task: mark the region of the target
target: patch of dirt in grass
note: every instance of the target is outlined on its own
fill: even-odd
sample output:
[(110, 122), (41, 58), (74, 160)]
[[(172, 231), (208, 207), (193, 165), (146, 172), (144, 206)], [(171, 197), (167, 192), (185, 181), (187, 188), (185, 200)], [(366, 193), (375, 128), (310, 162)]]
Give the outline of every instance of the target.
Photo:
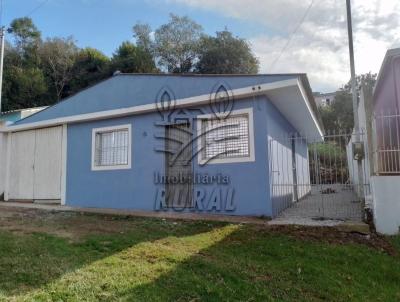
[(361, 244), (386, 253), (393, 256), (400, 256), (397, 250), (390, 241), (386, 238), (375, 233), (367, 234), (362, 234), (355, 232), (347, 232), (339, 230), (334, 227), (314, 227), (292, 226), (270, 226), (268, 227), (257, 227), (259, 230), (271, 233), (283, 234), (299, 240), (305, 240), (317, 242), (326, 242), (332, 244), (344, 245), (349, 244)]
[[(88, 214), (73, 212), (58, 212), (46, 211), (35, 209), (0, 207), (0, 230), (5, 230), (18, 233), (35, 233), (40, 232), (62, 237), (74, 241), (78, 241), (87, 236), (93, 234), (122, 234), (133, 230), (136, 228), (145, 228), (147, 232), (151, 232), (152, 224), (146, 225), (150, 218), (141, 218), (116, 216), (110, 215)], [(342, 245), (349, 244), (361, 244), (377, 250), (382, 251), (394, 256), (398, 256), (398, 250), (394, 247), (392, 242), (385, 237), (372, 233), (367, 235), (354, 232), (348, 232), (336, 229), (335, 227), (325, 227), (287, 226), (281, 225), (271, 226), (246, 224), (242, 226), (250, 229), (249, 235), (246, 240), (251, 240), (252, 234), (257, 237), (261, 231), (267, 234), (275, 234), (285, 235), (300, 240), (304, 240)], [(174, 222), (174, 227), (180, 228), (178, 224), (193, 223), (193, 221), (185, 221), (183, 220), (178, 223)], [(244, 244), (241, 240), (236, 240), (236, 244)]]
[(37, 227), (30, 225), (21, 225), (17, 226), (11, 225), (2, 225), (1, 224), (0, 229), (15, 233), (26, 234), (41, 233), (45, 233), (72, 240), (75, 238), (73, 234), (69, 232), (55, 229), (49, 230), (45, 228), (41, 227)]
[(123, 233), (128, 231), (135, 226), (133, 219), (128, 220), (121, 217), (116, 217), (108, 215), (89, 215), (72, 212), (60, 212), (44, 211), (35, 209), (17, 208), (2, 208), (0, 210), (0, 230), (5, 230), (17, 233), (21, 233), (25, 234), (41, 232), (58, 236), (72, 240), (79, 240), (87, 235), (96, 234), (108, 234)]

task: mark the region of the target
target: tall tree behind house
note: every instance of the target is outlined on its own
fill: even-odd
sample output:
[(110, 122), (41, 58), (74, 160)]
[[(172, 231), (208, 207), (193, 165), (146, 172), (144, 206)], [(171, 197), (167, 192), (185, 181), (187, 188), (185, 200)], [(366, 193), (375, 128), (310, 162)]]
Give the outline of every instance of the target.
[(215, 37), (205, 35), (201, 25), (188, 17), (171, 14), (168, 22), (163, 24), (153, 31), (149, 25), (140, 23), (133, 26), (133, 31), (136, 43), (122, 42), (110, 59), (95, 48), (79, 48), (72, 37), (50, 37), (43, 41), (41, 33), (30, 18), (17, 18), (11, 22), (7, 37), (4, 64), (3, 99), (2, 110), (8, 110), (55, 104), (61, 99), (73, 94), (110, 76), (117, 70), (132, 73), (156, 73), (161, 72), (184, 73), (190, 72), (203, 73), (257, 73), (259, 66), (259, 62), (252, 52), (250, 45), (246, 40), (236, 37), (227, 30), (217, 32)]

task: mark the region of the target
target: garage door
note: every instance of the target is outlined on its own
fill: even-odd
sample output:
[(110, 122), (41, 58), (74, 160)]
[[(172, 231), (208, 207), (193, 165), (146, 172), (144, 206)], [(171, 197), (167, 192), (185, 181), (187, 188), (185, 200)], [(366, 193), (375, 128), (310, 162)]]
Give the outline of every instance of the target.
[(13, 133), (11, 136), (11, 153), (10, 162), (9, 185), (9, 199), (33, 199), (34, 169), (34, 160), (35, 138), (35, 131), (25, 131), (23, 132)]
[(62, 152), (62, 126), (42, 129), (13, 133), (11, 137), (11, 148), (9, 182), (9, 200), (57, 200), (61, 199)]

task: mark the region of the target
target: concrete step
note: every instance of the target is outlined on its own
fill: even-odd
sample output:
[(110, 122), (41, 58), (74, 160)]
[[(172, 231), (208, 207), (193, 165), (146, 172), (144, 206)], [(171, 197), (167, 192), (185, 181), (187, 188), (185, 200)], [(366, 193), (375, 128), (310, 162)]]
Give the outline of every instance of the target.
[(360, 234), (367, 235), (371, 233), (370, 227), (368, 224), (361, 222), (344, 222), (334, 227), (340, 231), (348, 233), (358, 233)]

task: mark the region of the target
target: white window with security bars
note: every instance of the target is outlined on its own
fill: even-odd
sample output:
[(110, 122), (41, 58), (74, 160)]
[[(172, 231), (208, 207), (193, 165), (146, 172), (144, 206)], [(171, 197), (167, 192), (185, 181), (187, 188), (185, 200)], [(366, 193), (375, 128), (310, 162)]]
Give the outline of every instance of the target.
[(222, 118), (208, 115), (199, 117), (198, 131), (199, 139), (199, 164), (214, 163), (228, 163), (254, 161), (254, 141), (253, 120), (252, 109), (233, 111), (228, 117)]
[(92, 138), (92, 170), (104, 170), (127, 169), (131, 168), (131, 125), (120, 125), (122, 126), (117, 126), (93, 129)]

